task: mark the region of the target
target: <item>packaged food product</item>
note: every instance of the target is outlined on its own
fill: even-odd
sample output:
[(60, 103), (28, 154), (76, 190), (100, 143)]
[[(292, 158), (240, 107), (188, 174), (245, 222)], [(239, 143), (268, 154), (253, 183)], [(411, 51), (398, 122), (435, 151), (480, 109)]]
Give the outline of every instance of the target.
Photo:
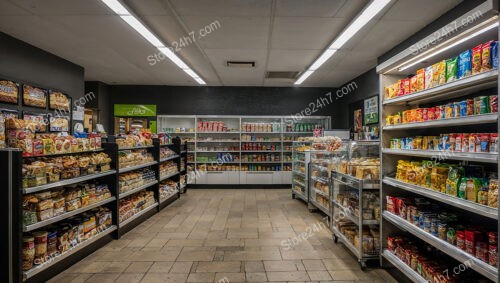
[(47, 105), (47, 91), (39, 88), (34, 87), (27, 85), (23, 85), (23, 101), (24, 105), (41, 108), (45, 108)]
[(445, 193), (449, 195), (456, 196), (458, 195), (458, 188), (460, 179), (462, 174), (460, 169), (456, 167), (451, 167), (449, 170), (448, 177), (446, 181), (446, 189)]
[(425, 68), (423, 68), (418, 70), (417, 69), (416, 76), (417, 82), (417, 86), (416, 91), (421, 91), (425, 89), (426, 89), (425, 84), (425, 75), (426, 71)]
[(22, 271), (26, 271), (32, 268), (35, 256), (35, 246), (34, 237), (32, 236), (24, 236), (23, 239), (23, 248)]
[(465, 239), (465, 235), (464, 231), (456, 231), (456, 246), (460, 249), (465, 251), (466, 250)]
[(459, 108), (459, 109), (457, 117), (466, 117), (467, 115), (467, 101), (465, 100), (458, 102)]
[(428, 117), (428, 120), (433, 120), (437, 119), (436, 114), (436, 108), (434, 107), (430, 107), (427, 112), (428, 114), (427, 113)]
[(452, 82), (456, 80), (457, 78), (457, 71), (458, 61), (458, 57), (454, 57), (447, 60), (446, 61), (446, 83)]
[(403, 95), (404, 95), (410, 94), (410, 80), (408, 77), (407, 79), (403, 79), (402, 81), (403, 85)]
[(6, 80), (0, 80), (0, 100), (1, 102), (17, 104), (18, 102), (18, 93), (19, 85), (14, 82)]
[(496, 179), (490, 179), (489, 183), (488, 192), (488, 206), (497, 208), (498, 206), (498, 180)]
[(432, 87), (438, 86), (439, 84), (440, 79), (441, 75), (441, 62), (439, 62), (432, 65), (432, 83), (431, 81)]
[(457, 234), (455, 229), (451, 227), (449, 227), (447, 231), (447, 242), (453, 245), (457, 245)]
[(489, 96), (489, 112), (492, 113), (497, 113), (498, 111), (498, 96), (496, 95), (493, 95)]
[(60, 92), (54, 91), (50, 91), (49, 98), (49, 105), (50, 109), (56, 110), (69, 111), (70, 109), (70, 101), (68, 97), (64, 94)]
[(489, 254), (488, 248), (488, 244), (484, 242), (477, 242), (475, 248), (475, 257), (485, 262), (488, 262), (488, 252)]
[(487, 71), (492, 69), (491, 51), (492, 43), (495, 41), (491, 41), (487, 42), (482, 45), (481, 54), (481, 58), (482, 62), (481, 71)]
[(482, 61), (481, 57), (482, 53), (482, 45), (478, 45), (472, 49), (472, 73), (473, 75), (481, 72), (482, 66)]
[(437, 78), (437, 85), (445, 84), (446, 82), (446, 62), (447, 61), (443, 60), (439, 62), (437, 64), (438, 71)]
[(452, 103), (449, 103), (445, 105), (445, 117), (443, 118), (447, 119), (455, 117), (454, 116), (454, 108)]
[(468, 133), (464, 133), (462, 136), (462, 152), (469, 152), (469, 141), (470, 135)]
[(52, 255), (58, 251), (57, 244), (57, 231), (52, 231), (54, 232), (49, 233), (47, 237), (47, 251), (48, 255)]
[(425, 68), (425, 80), (424, 78), (425, 84), (425, 89), (428, 89), (433, 87), (433, 66), (430, 66)]
[[(398, 80), (398, 87), (397, 96), (403, 96), (404, 94), (405, 82), (404, 84), (405, 80)], [(256, 125), (256, 129), (251, 130), (254, 131), (255, 131), (259, 132), (258, 127), (260, 125)], [(303, 131), (305, 130), (301, 130), (299, 131)], [(301, 126), (303, 125), (298, 125)]]
[(410, 77), (410, 93), (412, 93), (418, 91), (417, 75)]
[(456, 135), (455, 146), (455, 151), (460, 152), (462, 151), (463, 135), (464, 134), (458, 134)]
[(468, 99), (466, 100), (467, 102), (467, 116), (469, 116), (474, 115), (475, 111), (474, 113), (474, 100), (472, 99)]
[(54, 140), (50, 139), (52, 138), (42, 139), (44, 151), (43, 153), (44, 155), (48, 155), (55, 154), (55, 147)]
[(35, 246), (35, 250), (34, 263), (37, 265), (42, 264), (45, 260), (46, 255), (47, 257), (47, 239), (48, 233), (45, 231), (37, 231), (33, 233)]
[(488, 187), (486, 186), (482, 186), (480, 190), (478, 192), (477, 201), (479, 204), (486, 205), (488, 204)]
[(469, 134), (469, 140), (468, 144), (469, 148), (468, 152), (474, 153), (472, 152), (476, 152), (479, 150), (476, 148), (477, 142), (477, 138), (478, 140), (477, 134), (471, 134), (473, 133)]
[(490, 113), (489, 108), (489, 96), (480, 96), (474, 98), (474, 111), (475, 115), (487, 114)]
[(472, 62), (471, 64), (472, 58), (472, 51), (470, 50), (466, 50), (459, 55), (459, 61), (457, 73), (458, 75), (458, 79), (461, 79), (470, 76), (472, 72)]
[(477, 152), (481, 152), (485, 153), (489, 152), (490, 144), (489, 146), (490, 140), (490, 134), (488, 133), (482, 133), (477, 135), (479, 135), (478, 139), (479, 141), (479, 146), (480, 147), (476, 148), (476, 152), (479, 148), (479, 151)]
[(498, 241), (498, 233), (496, 232), (488, 232), (488, 244), (491, 245), (497, 245)]
[(498, 250), (498, 246), (496, 245), (489, 245), (489, 250), (488, 248), (489, 253), (488, 258), (488, 263), (493, 266), (497, 266)]
[(494, 41), (491, 45), (491, 49), (490, 53), (491, 59), (491, 64), (493, 68), (494, 69), (498, 69), (498, 41)]
[(498, 153), (498, 133), (493, 133), (491, 134), (490, 134), (489, 151), (489, 152), (494, 153)]

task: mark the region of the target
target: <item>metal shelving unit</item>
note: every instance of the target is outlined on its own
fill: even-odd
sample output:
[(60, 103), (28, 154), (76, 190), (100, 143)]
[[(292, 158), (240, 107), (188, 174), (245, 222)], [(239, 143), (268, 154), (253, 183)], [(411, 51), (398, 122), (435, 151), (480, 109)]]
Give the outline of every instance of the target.
[[(351, 250), (356, 257), (362, 269), (366, 268), (366, 262), (369, 260), (379, 260), (379, 251), (375, 245), (375, 241), (372, 235), (368, 242), (371, 238), (374, 245), (374, 249), (365, 251), (363, 245), (356, 246), (340, 231), (340, 227), (346, 226), (354, 229), (358, 238), (358, 242), (362, 244), (368, 236), (364, 233), (372, 228), (378, 231), (379, 225), (375, 204), (378, 205), (380, 174), (380, 163), (377, 163), (380, 152), (379, 147), (381, 143), (370, 141), (344, 141), (343, 150), (339, 150), (335, 160), (331, 166), (326, 167), (331, 174), (330, 190), (331, 220), (331, 229), (333, 233), (334, 242), (340, 241)], [(371, 165), (366, 165), (366, 163), (371, 163)]]
[(291, 181), (292, 185), (291, 190), (292, 194), (292, 198), (297, 198), (301, 199), (307, 203), (309, 199), (309, 188), (308, 173), (309, 167), (308, 165), (310, 161), (310, 155), (309, 151), (299, 151), (298, 148), (310, 146), (311, 143), (307, 142), (300, 142), (296, 141), (298, 142), (293, 142), (292, 161), (292, 179)]
[[(382, 254), (381, 265), (396, 267), (413, 282), (427, 282), (423, 277), (387, 249), (387, 237), (406, 232), (412, 237), (439, 250), (443, 261), (454, 259), (460, 262), (473, 261), (470, 269), (478, 272), (476, 280), (482, 275), (494, 282), (499, 282), (498, 269), (449, 243), (428, 233), (404, 219), (386, 210), (386, 196), (425, 198), (438, 205), (441, 211), (451, 211), (458, 214), (463, 225), (481, 223), (486, 231), (498, 231), (498, 223), (499, 215), (498, 208), (486, 206), (437, 191), (401, 181), (395, 178), (398, 160), (420, 161), (438, 159), (438, 163), (460, 164), (461, 166), (480, 165), (498, 174), (498, 153), (445, 152), (425, 150), (413, 150), (391, 149), (391, 140), (405, 137), (426, 136), (437, 136), (448, 133), (465, 133), (488, 132), (499, 133), (498, 113), (478, 114), (470, 116), (383, 126), (381, 128), (381, 149), (382, 174), (380, 196), (382, 211), (380, 238)], [(448, 58), (456, 56), (465, 50), (470, 49), (491, 39), (498, 40), (498, 26), (484, 31), (481, 35), (470, 37), (486, 26), (498, 24), (498, 13), (492, 1), (487, 1), (454, 20), (458, 21), (480, 11), (483, 16), (472, 24), (463, 26), (458, 32), (445, 38), (446, 41), (463, 40), (461, 44), (449, 47), (444, 43), (415, 54), (409, 47), (376, 67), (379, 75), (381, 120), (385, 122), (387, 117), (406, 110), (422, 107), (432, 107), (481, 96), (498, 94), (499, 71), (495, 70), (486, 71), (427, 89), (394, 98), (385, 98), (385, 87), (416, 74), (416, 70)], [(435, 54), (426, 65), (412, 63), (429, 54)], [(423, 43), (436, 33), (433, 33), (415, 44)]]

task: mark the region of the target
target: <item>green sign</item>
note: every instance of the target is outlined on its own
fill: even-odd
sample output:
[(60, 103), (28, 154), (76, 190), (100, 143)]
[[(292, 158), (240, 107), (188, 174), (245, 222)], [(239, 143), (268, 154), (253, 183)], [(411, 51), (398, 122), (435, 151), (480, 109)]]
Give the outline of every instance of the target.
[(129, 117), (147, 117), (156, 116), (156, 105), (143, 105), (121, 104), (115, 104), (114, 107), (114, 115), (116, 116)]
[(378, 98), (377, 96), (376, 96), (372, 97), (364, 100), (364, 124), (367, 125), (377, 123), (379, 122)]
[(155, 121), (150, 121), (149, 124), (149, 129), (150, 129), (152, 133), (157, 133), (157, 122)]

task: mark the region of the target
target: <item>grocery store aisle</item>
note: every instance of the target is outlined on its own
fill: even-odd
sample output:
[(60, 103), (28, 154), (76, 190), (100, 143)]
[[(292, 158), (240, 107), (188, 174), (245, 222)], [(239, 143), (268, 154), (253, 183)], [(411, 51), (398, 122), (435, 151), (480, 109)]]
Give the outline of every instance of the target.
[[(322, 215), (310, 213), (301, 201), (291, 199), (291, 191), (282, 189), (211, 189), (209, 190), (192, 190), (158, 214), (154, 216), (118, 240), (112, 242), (56, 277), (49, 282), (246, 282), (291, 281), (314, 282), (340, 281), (351, 282), (397, 282), (384, 271), (377, 269), (362, 272), (353, 257), (340, 245), (334, 244), (327, 228), (319, 225)], [(286, 241), (306, 232), (306, 240), (295, 240), (296, 246)]]

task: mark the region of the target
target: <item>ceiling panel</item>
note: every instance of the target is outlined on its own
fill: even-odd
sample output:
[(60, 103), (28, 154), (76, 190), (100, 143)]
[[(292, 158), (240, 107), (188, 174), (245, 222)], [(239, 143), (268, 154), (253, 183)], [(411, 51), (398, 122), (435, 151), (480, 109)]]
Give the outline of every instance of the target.
[[(182, 18), (190, 31), (195, 31), (199, 43), (202, 48), (211, 49), (240, 49), (244, 55), (246, 49), (267, 49), (268, 33), (269, 32), (270, 18), (266, 17), (204, 17), (196, 17), (188, 16)], [(219, 29), (215, 29), (210, 33), (202, 37), (199, 34), (199, 30), (214, 22), (218, 21), (220, 25)]]
[(112, 14), (113, 12), (99, 0), (63, 0), (42, 0), (44, 1), (36, 0), (1, 0), (4, 1), (8, 1), (34, 14), (39, 15), (99, 15)]
[(271, 43), (272, 49), (324, 49), (332, 42), (336, 35), (340, 32), (342, 28), (349, 20), (340, 18), (325, 18), (303, 17), (277, 17), (275, 19)]
[(301, 71), (313, 61), (317, 57), (321, 54), (322, 50), (297, 50), (275, 49), (271, 49), (269, 55), (267, 71)]
[(141, 16), (148, 15), (167, 15), (171, 16), (173, 14), (168, 5), (167, 1), (161, 0), (124, 0), (124, 3), (136, 14)]
[[(238, 49), (206, 49), (205, 51), (217, 73), (221, 78), (224, 85), (244, 85), (246, 81), (251, 85), (262, 84), (265, 73), (265, 68), (266, 50), (247, 50), (247, 52), (243, 53)], [(226, 66), (227, 60), (242, 61), (255, 61), (255, 68), (231, 68)]]
[(348, 0), (276, 0), (276, 16), (279, 17), (334, 17), (337, 13)]
[(270, 16), (271, 6), (272, 0), (209, 0), (211, 1), (203, 0), (170, 0), (172, 3), (177, 13), (182, 16), (216, 16), (220, 17), (235, 16), (242, 16), (246, 17), (255, 16)]
[[(384, 16), (383, 19), (391, 20), (410, 21), (425, 21), (428, 23), (433, 20), (440, 16), (450, 9), (459, 4), (463, 0), (417, 0), (419, 1), (411, 0), (398, 0)], [(409, 14), (408, 11), (413, 11)]]
[(20, 15), (30, 15), (31, 13), (27, 10), (11, 2), (7, 1), (0, 1), (0, 15), (7, 15), (11, 16)]

